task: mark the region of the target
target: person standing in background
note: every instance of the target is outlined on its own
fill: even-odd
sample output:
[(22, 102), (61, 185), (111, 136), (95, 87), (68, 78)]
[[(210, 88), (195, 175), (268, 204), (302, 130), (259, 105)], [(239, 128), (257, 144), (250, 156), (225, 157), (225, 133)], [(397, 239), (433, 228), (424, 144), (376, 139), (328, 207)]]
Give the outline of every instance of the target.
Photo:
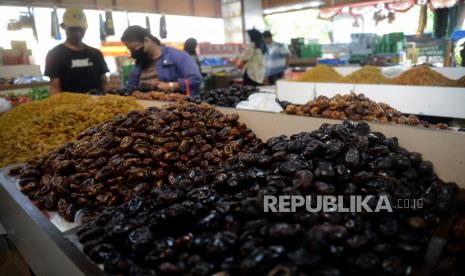
[(263, 34), (264, 40), (267, 46), (268, 54), (266, 57), (266, 76), (268, 80), (268, 85), (275, 85), (276, 81), (284, 77), (284, 72), (289, 64), (290, 56), (289, 52), (287, 48), (284, 44), (278, 43), (273, 41), (271, 32), (266, 30)]
[(461, 66), (464, 67), (465, 67), (465, 42), (460, 46), (462, 46), (462, 50), (460, 51), (460, 55), (462, 60), (461, 61)]
[(171, 92), (178, 91), (183, 92), (190, 96), (195, 96), (198, 92), (202, 82), (202, 77), (197, 66), (187, 53), (174, 48), (161, 45), (160, 41), (155, 37), (146, 29), (135, 25), (127, 28), (122, 35), (121, 40), (129, 50), (132, 58), (136, 60), (135, 66), (128, 78), (128, 88), (142, 87), (151, 89), (154, 88), (166, 92)]
[(60, 26), (66, 31), (66, 41), (49, 51), (47, 55), (44, 75), (50, 77), (50, 96), (63, 91), (70, 92), (86, 93), (91, 90), (95, 89), (104, 93), (106, 84), (106, 78), (105, 73), (109, 72), (107, 65), (101, 52), (97, 49), (91, 47), (81, 42), (84, 36), (87, 28), (87, 22), (86, 17), (82, 9), (74, 8), (68, 8), (63, 15), (63, 22)]
[(197, 54), (197, 48), (198, 44), (196, 39), (194, 38), (190, 38), (186, 40), (184, 44), (184, 51), (186, 51), (187, 52), (198, 67), (200, 72), (201, 72), (201, 66), (199, 58)]
[(264, 42), (262, 34), (256, 29), (252, 29), (247, 31), (250, 41), (250, 43), (243, 53), (239, 56), (239, 60), (245, 62), (244, 68), (243, 79), (243, 84), (246, 85), (258, 86), (263, 84), (265, 77), (266, 66), (265, 61), (265, 56), (267, 52), (266, 46)]

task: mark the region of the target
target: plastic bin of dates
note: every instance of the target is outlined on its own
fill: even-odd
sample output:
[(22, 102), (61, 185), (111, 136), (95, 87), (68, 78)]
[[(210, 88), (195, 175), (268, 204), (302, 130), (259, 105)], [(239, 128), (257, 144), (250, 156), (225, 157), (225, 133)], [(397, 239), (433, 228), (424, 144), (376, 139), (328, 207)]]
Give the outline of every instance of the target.
[[(148, 198), (137, 197), (117, 207), (105, 209), (98, 217), (83, 226), (78, 232), (84, 251), (92, 261), (104, 265), (105, 273), (132, 275), (211, 275), (217, 273), (224, 275), (408, 275), (422, 261), (433, 232), (440, 220), (452, 207), (458, 190), (456, 183), (444, 183), (434, 172), (432, 163), (422, 159), (421, 153), (411, 152), (399, 146), (396, 138), (388, 138), (378, 132), (371, 132), (367, 123), (354, 124), (348, 121), (337, 125), (323, 124), (318, 130), (296, 134), (289, 138), (284, 136), (274, 137), (226, 163), (203, 173), (203, 185), (183, 184), (165, 185), (153, 190)], [(394, 207), (398, 199), (423, 199), (424, 208), (394, 208), (393, 212), (372, 213), (364, 212), (310, 212), (299, 208), (295, 213), (263, 212), (263, 195), (331, 195), (338, 196), (361, 195), (386, 196)]]
[(395, 109), (384, 103), (378, 103), (373, 101), (361, 94), (352, 93), (345, 95), (337, 95), (331, 98), (320, 96), (315, 100), (310, 101), (304, 105), (287, 105), (285, 113), (294, 115), (320, 117), (339, 120), (348, 119), (354, 121), (370, 121), (384, 123), (402, 124), (414, 126), (435, 127), (441, 129), (448, 129), (447, 125), (441, 123), (434, 125), (428, 123), (428, 122), (419, 120), (419, 118), (413, 115), (407, 117)]

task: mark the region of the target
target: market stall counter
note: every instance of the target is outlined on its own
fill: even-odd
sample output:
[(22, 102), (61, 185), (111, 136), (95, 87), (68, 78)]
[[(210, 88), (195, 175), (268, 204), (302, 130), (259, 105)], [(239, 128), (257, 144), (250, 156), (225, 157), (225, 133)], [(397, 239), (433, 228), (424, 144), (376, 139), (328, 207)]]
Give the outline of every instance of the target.
[[(67, 229), (56, 227), (57, 222), (53, 215), (39, 211), (26, 196), (19, 191), (16, 179), (8, 174), (10, 168), (4, 168), (0, 175), (0, 220), (5, 227), (9, 236), (37, 275), (98, 275), (103, 273), (98, 266), (92, 263), (81, 251), (76, 235), (77, 228), (73, 225)], [(435, 165), (435, 171), (442, 180), (449, 181), (455, 181), (461, 188), (465, 188), (465, 134), (456, 132), (426, 129), (404, 126), (397, 126), (385, 124), (369, 123), (372, 130), (381, 132), (388, 137), (397, 137), (400, 145), (411, 151), (421, 152), (425, 160), (429, 160)], [(269, 138), (284, 135), (288, 136), (302, 132), (315, 130), (325, 123), (340, 123), (340, 121), (317, 118), (294, 116), (284, 114), (239, 110), (231, 108), (216, 108), (224, 114), (239, 113), (239, 121), (247, 124), (247, 127), (253, 130), (257, 137), (265, 141)], [(139, 100), (139, 104), (146, 108), (153, 106), (160, 107), (167, 103)], [(433, 251), (441, 251), (435, 246)], [(432, 262), (438, 258), (433, 256)]]

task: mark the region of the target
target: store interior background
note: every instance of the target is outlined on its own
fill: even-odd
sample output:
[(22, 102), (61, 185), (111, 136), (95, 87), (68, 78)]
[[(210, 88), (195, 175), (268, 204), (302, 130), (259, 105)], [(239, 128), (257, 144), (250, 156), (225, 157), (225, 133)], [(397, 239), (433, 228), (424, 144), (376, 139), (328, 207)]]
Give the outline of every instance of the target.
[[(395, 12), (395, 18), (391, 23), (386, 20), (378, 22), (374, 21), (375, 8), (359, 16), (352, 16), (344, 13), (336, 16), (330, 20), (318, 19), (319, 9), (311, 8), (305, 5), (305, 1), (297, 4), (286, 4), (300, 1), (263, 1), (259, 0), (247, 1), (213, 1), (175, 1), (179, 7), (171, 7), (168, 1), (155, 1), (158, 5), (159, 13), (139, 12), (145, 10), (156, 10), (152, 3), (143, 8), (145, 1), (137, 1), (138, 5), (131, 5), (130, 1), (115, 1), (116, 7), (110, 8), (100, 1), (96, 1), (93, 9), (89, 8), (84, 10), (90, 24), (83, 41), (92, 47), (101, 48), (99, 15), (105, 19), (105, 11), (112, 11), (115, 34), (106, 38), (106, 42), (119, 42), (122, 32), (130, 25), (146, 26), (146, 18), (149, 18), (151, 31), (154, 35), (158, 36), (160, 17), (165, 14), (168, 30), (168, 35), (162, 42), (182, 44), (187, 38), (194, 37), (200, 43), (222, 44), (229, 43), (244, 43), (243, 30), (254, 28), (261, 30), (270, 30), (274, 35), (274, 40), (288, 45), (292, 38), (302, 37), (308, 42), (330, 45), (346, 44), (351, 42), (351, 33), (373, 33), (380, 36), (395, 32), (402, 32), (406, 35), (414, 35), (417, 31), (420, 6), (415, 5), (405, 12)], [(65, 35), (61, 29), (62, 40), (58, 40), (51, 37), (51, 19), (52, 5), (57, 9), (58, 17), (60, 22), (66, 6), (91, 7), (90, 3), (71, 1), (60, 1), (53, 5), (54, 1), (40, 2), (30, 1), (37, 26), (37, 41), (34, 37), (32, 29), (28, 28), (12, 31), (7, 30), (8, 24), (28, 12), (28, 6), (13, 6), (8, 2), (0, 1), (0, 28), (2, 35), (0, 42), (0, 47), (4, 49), (11, 49), (11, 41), (26, 41), (28, 49), (32, 51), (33, 63), (39, 65), (43, 73), (45, 62), (45, 56), (50, 49), (64, 41)], [(433, 29), (433, 13), (428, 9), (428, 19), (424, 34), (429, 35)], [(106, 60), (109, 66), (110, 72), (116, 72), (117, 68), (114, 57), (106, 56)], [(325, 54), (322, 58), (332, 58), (333, 56)], [(138, 12), (123, 9), (131, 7)], [(243, 9), (243, 16), (237, 12)], [(459, 55), (455, 56), (460, 59)]]
[[(0, 0), (0, 100), (8, 104), (5, 114), (0, 108), (0, 118), (15, 119), (5, 123), (8, 127), (0, 127), (0, 133), (10, 139), (0, 139), (12, 156), (11, 164), (27, 162), (26, 156), (46, 154), (45, 147), (50, 138), (61, 143), (69, 133), (94, 119), (115, 116), (109, 111), (120, 104), (110, 104), (104, 108), (94, 108), (94, 101), (109, 98), (122, 103), (135, 102), (142, 108), (157, 107), (150, 110), (162, 110), (161, 105), (181, 99), (194, 103), (207, 102), (224, 114), (238, 113), (241, 122), (254, 132), (257, 138), (266, 141), (270, 138), (312, 131), (343, 120), (363, 121), (361, 132), (369, 125), (372, 130), (386, 136), (387, 145), (398, 144), (413, 152), (421, 153), (425, 160), (431, 161), (438, 176), (445, 181), (457, 182), (461, 195), (465, 201), (465, 72), (460, 54), (465, 44), (465, 24), (452, 24), (442, 39), (434, 36), (435, 13), (427, 8), (427, 23), (420, 36), (418, 32), (422, 7), (416, 4), (427, 0), (323, 0), (19, 0)], [(86, 258), (76, 234), (77, 225), (63, 223), (62, 215), (44, 216), (12, 181), (0, 168), (0, 275), (73, 275), (87, 268), (101, 270)], [(134, 63), (127, 49), (120, 40), (125, 29), (132, 24), (147, 27), (158, 38), (162, 16), (166, 19), (167, 37), (160, 40), (164, 44), (181, 49), (188, 37), (198, 40), (203, 82), (202, 95), (196, 98), (170, 89), (169, 93), (126, 87), (127, 75)], [(49, 97), (50, 81), (43, 76), (47, 53), (66, 39), (65, 31), (60, 28), (61, 40), (52, 35), (52, 12), (56, 9), (58, 24), (62, 22), (63, 12), (70, 7), (83, 8), (89, 25), (84, 38), (85, 43), (102, 51), (110, 71), (107, 75), (110, 89), (98, 92), (107, 96), (97, 97), (89, 91), (88, 95), (65, 93)], [(297, 41), (298, 54), (294, 53), (282, 79), (276, 85), (242, 86), (244, 73), (236, 59), (248, 42), (246, 29), (270, 30), (274, 40), (288, 46)], [(339, 80), (363, 70), (363, 65), (371, 71), (395, 72), (398, 76), (421, 69), (443, 73), (448, 85), (422, 74), (409, 74), (409, 83), (394, 83), (390, 77), (370, 84), (362, 73), (352, 83)], [(298, 79), (318, 67), (332, 70), (341, 78), (321, 81)], [(114, 34), (101, 39), (102, 19), (106, 21), (107, 11), (112, 13)], [(465, 0), (435, 0), (442, 3), (460, 3), (458, 22), (465, 22)], [(32, 10), (37, 35), (30, 26), (11, 28), (23, 18), (30, 16)], [(321, 19), (321, 8), (339, 7), (336, 15)], [(377, 54), (396, 58), (394, 62), (370, 63)], [(350, 58), (355, 56), (353, 49), (371, 52), (359, 60), (349, 64)], [(401, 37), (402, 43), (383, 42), (391, 35)], [(426, 257), (441, 252), (435, 246), (424, 251)], [(47, 104), (62, 96), (66, 104)], [(389, 4), (398, 3), (400, 11), (389, 10)], [(454, 27), (462, 38), (450, 39)], [(89, 102), (68, 100), (75, 97), (89, 98)], [(463, 207), (459, 212), (465, 226), (465, 212)], [(0, 151), (0, 162), (10, 157)], [(76, 246), (70, 246), (68, 236), (73, 236)], [(384, 47), (380, 52), (373, 49), (380, 44)], [(46, 103), (47, 109), (38, 109), (41, 103)], [(457, 261), (457, 268), (463, 269), (463, 262)], [(407, 9), (402, 12), (402, 3), (407, 3)], [(461, 247), (465, 253), (465, 237)], [(335, 67), (320, 66), (316, 64), (328, 64)], [(23, 116), (11, 115), (21, 111)], [(445, 227), (438, 230), (445, 235)], [(12, 56), (3, 58), (5, 52)], [(23, 270), (23, 274), (12, 271)], [(432, 266), (437, 263), (427, 261)]]
[[(166, 15), (167, 25), (169, 29), (168, 36), (163, 42), (183, 42), (190, 37), (195, 37), (200, 41), (222, 44), (225, 43), (224, 24), (223, 19), (218, 18)], [(65, 35), (63, 30), (61, 30), (62, 40), (57, 40), (51, 37), (51, 8), (40, 8), (34, 8), (36, 22), (40, 22), (37, 26), (38, 41), (36, 41), (30, 28), (14, 31), (6, 31), (0, 41), (0, 46), (6, 49), (11, 47), (11, 41), (22, 40), (27, 42), (28, 49), (31, 49), (36, 64), (40, 65), (42, 73), (45, 65), (45, 58), (48, 51), (65, 40)], [(149, 17), (151, 30), (157, 30), (153, 33), (158, 36), (159, 25), (161, 14), (128, 12), (115, 11), (112, 14), (114, 22), (115, 35), (108, 36), (106, 41), (120, 41), (121, 35), (128, 26), (128, 24), (146, 26), (146, 16)], [(84, 9), (89, 25), (83, 42), (91, 46), (97, 48), (101, 48), (99, 15), (106, 12), (104, 11)], [(20, 13), (27, 13), (28, 9), (26, 7), (0, 6), (0, 29), (6, 30), (8, 22), (18, 18)], [(107, 63), (111, 72), (116, 72), (116, 67), (114, 59), (110, 57), (106, 57)], [(64, 8), (57, 8), (58, 17), (60, 22), (65, 10)]]

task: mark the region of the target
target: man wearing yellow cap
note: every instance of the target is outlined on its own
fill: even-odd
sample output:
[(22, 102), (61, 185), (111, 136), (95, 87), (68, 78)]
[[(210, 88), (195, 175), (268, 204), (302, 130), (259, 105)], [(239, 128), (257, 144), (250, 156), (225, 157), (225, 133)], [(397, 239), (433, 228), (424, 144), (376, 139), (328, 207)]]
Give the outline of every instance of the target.
[(100, 51), (85, 44), (82, 41), (87, 28), (87, 22), (86, 17), (82, 9), (74, 8), (68, 8), (63, 15), (63, 22), (60, 26), (66, 31), (66, 41), (49, 51), (46, 58), (45, 75), (50, 77), (51, 81), (50, 92), (51, 96), (62, 91), (84, 93), (94, 89), (101, 91), (105, 91), (106, 79), (105, 74), (109, 71), (106, 63)]

